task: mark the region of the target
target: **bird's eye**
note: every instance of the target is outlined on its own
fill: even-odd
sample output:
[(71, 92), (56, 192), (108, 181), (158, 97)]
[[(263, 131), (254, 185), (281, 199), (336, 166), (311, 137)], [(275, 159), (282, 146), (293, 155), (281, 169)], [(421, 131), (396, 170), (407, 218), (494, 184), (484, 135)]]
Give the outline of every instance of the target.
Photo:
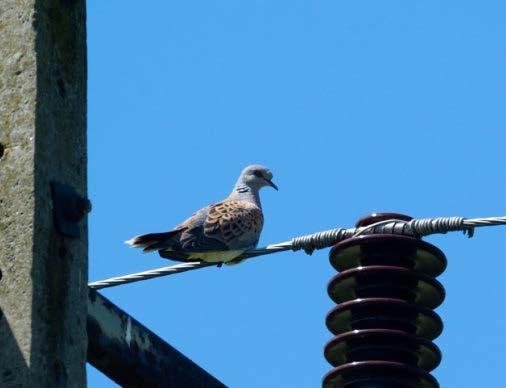
[(263, 175), (261, 171), (259, 170), (255, 170), (253, 173), (256, 177), (261, 178), (263, 177)]

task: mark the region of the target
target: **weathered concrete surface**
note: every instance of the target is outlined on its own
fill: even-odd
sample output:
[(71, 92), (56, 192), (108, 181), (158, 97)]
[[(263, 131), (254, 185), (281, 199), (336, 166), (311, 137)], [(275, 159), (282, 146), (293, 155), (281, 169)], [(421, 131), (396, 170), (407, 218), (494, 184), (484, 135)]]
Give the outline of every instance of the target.
[(88, 360), (95, 367), (122, 386), (131, 387), (173, 387), (196, 388), (221, 388), (226, 387), (219, 381), (152, 332), (109, 301), (95, 290), (90, 289), (88, 308), (89, 313), (87, 326), (89, 335)]
[(74, 186), (81, 195), (86, 194), (86, 59), (85, 0), (0, 0), (0, 269), (2, 276), (0, 280), (0, 387), (52, 387), (85, 386), (87, 271), (87, 221), (81, 221), (81, 240), (61, 237), (54, 229), (49, 181), (54, 180)]

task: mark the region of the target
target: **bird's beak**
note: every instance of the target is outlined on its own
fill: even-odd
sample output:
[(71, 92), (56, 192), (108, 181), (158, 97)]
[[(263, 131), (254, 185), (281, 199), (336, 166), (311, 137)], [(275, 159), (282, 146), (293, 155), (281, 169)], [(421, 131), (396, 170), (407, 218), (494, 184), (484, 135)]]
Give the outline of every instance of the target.
[(279, 190), (276, 184), (274, 184), (271, 180), (267, 179), (265, 179), (269, 186), (273, 187), (274, 189), (278, 191)]

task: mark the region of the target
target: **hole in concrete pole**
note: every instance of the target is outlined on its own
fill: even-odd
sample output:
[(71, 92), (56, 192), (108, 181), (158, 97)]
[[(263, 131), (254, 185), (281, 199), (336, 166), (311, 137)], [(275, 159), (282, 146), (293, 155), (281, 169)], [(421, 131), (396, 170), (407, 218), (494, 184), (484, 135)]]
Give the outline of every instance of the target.
[(0, 143), (0, 159), (4, 154), (4, 149), (5, 151), (4, 145)]

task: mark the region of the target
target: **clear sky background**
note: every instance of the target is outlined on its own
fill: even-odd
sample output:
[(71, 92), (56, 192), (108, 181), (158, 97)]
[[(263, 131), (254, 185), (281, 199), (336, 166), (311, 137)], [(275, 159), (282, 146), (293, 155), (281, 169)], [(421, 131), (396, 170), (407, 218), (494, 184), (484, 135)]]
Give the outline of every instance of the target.
[[(468, 217), (506, 215), (505, 193), (506, 1), (294, 1), (170, 1), (128, 2), (88, 0), (89, 94), (89, 195), (94, 205), (90, 220), (90, 281), (169, 265), (155, 254), (144, 255), (122, 243), (135, 234), (168, 230), (197, 209), (227, 196), (243, 166), (260, 162), (270, 167), (281, 191), (266, 189), (261, 193), (266, 220), (260, 246), (287, 240), (295, 236), (339, 226), (352, 226), (359, 217), (375, 211), (396, 211), (419, 217), (462, 215)], [(333, 305), (326, 292), (327, 283), (334, 274), (325, 249), (309, 257), (303, 253), (286, 253), (255, 259), (232, 268), (206, 269), (106, 290), (103, 294), (230, 387), (318, 387), (329, 367), (321, 352), (330, 335), (323, 322)], [(438, 311), (446, 325), (438, 341), (444, 360), (434, 373), (443, 387), (500, 387), (504, 386), (506, 228), (479, 229), (472, 240), (458, 233), (426, 238), (446, 252), (450, 265), (440, 279), (447, 289), (447, 298)], [(89, 387), (111, 387), (115, 384), (90, 366)]]

